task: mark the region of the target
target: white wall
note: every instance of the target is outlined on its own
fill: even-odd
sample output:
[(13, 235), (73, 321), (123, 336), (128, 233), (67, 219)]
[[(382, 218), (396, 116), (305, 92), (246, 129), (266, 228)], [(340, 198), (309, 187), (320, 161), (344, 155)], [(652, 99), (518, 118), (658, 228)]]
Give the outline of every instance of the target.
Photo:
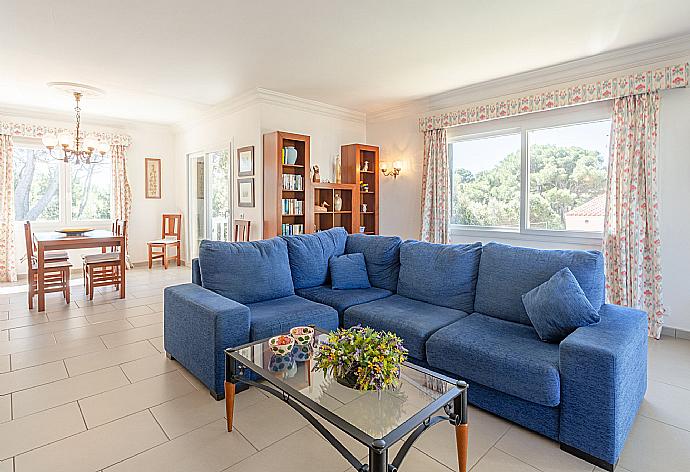
[[(106, 131), (129, 134), (132, 138), (132, 144), (127, 151), (127, 161), (128, 177), (132, 190), (133, 205), (131, 218), (128, 224), (129, 230), (129, 252), (133, 262), (144, 262), (147, 258), (146, 242), (150, 240), (160, 238), (161, 213), (180, 211), (175, 202), (174, 172), (175, 174), (174, 135), (171, 127), (147, 123), (114, 121), (99, 119), (95, 120), (83, 115), (83, 125), (87, 131), (94, 130)], [(35, 124), (72, 129), (74, 125), (72, 118), (64, 115), (43, 113), (34, 110), (0, 109), (0, 120)], [(161, 158), (162, 180), (161, 199), (146, 199), (144, 195), (145, 166), (143, 161), (147, 157)], [(20, 221), (15, 227), (15, 250), (18, 273), (25, 274), (27, 270), (26, 263), (19, 262), (26, 252), (22, 225)], [(61, 224), (35, 224), (33, 229), (46, 231), (58, 228)], [(83, 251), (74, 251), (70, 255), (74, 262)], [(110, 222), (102, 224), (104, 228), (110, 229)]]
[[(665, 301), (668, 309), (666, 323), (669, 327), (690, 330), (690, 291), (687, 273), (690, 263), (690, 209), (690, 112), (690, 89), (676, 89), (662, 92), (660, 116), (658, 175), (659, 181), (660, 223)], [(382, 160), (401, 159), (405, 164), (406, 170), (396, 181), (382, 177), (380, 202), (381, 212), (381, 234), (397, 234), (405, 238), (418, 238), (420, 229), (420, 206), (423, 151), (423, 136), (418, 130), (419, 109), (425, 105), (418, 104), (409, 113), (399, 112), (392, 118), (388, 119), (383, 115), (372, 117), (367, 124), (368, 141), (381, 147)], [(578, 241), (563, 241), (558, 239), (520, 235), (477, 233), (452, 233), (451, 241), (461, 243), (478, 241), (487, 242), (492, 240), (504, 243), (543, 248), (600, 249), (600, 242), (588, 240)], [(460, 100), (450, 106), (455, 107), (481, 99), (494, 98), (498, 92), (487, 85), (483, 90), (480, 84), (473, 88), (472, 100), (464, 101)], [(540, 82), (535, 82), (532, 87), (526, 87), (521, 92), (527, 94), (539, 90)], [(501, 88), (510, 88), (508, 79), (501, 79)], [(688, 61), (690, 57), (680, 57), (677, 62)], [(484, 93), (484, 98), (478, 97), (476, 93)], [(443, 107), (449, 106), (446, 100)]]

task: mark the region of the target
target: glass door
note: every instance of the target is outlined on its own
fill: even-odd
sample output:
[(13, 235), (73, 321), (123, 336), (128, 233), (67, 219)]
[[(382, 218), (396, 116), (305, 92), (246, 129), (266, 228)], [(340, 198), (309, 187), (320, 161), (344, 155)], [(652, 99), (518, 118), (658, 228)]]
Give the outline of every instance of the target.
[(189, 210), (190, 258), (198, 257), (198, 251), (200, 243), (204, 239), (227, 241), (231, 240), (231, 211), (232, 205), (231, 170), (230, 149), (224, 149), (210, 152), (192, 154), (188, 156), (189, 167), (188, 171), (189, 179), (188, 185), (189, 193)]

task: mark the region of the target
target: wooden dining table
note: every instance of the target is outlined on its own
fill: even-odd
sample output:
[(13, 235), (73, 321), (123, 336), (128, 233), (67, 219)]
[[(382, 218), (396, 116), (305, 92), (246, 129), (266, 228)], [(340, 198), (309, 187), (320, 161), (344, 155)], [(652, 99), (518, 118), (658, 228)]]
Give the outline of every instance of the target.
[(103, 248), (119, 246), (121, 279), (120, 292), (120, 298), (125, 298), (125, 277), (126, 263), (124, 247), (125, 243), (125, 236), (118, 236), (111, 231), (103, 230), (93, 230), (77, 236), (69, 236), (65, 234), (57, 232), (47, 232), (35, 233), (34, 237), (36, 242), (38, 263), (37, 272), (38, 279), (37, 284), (38, 306), (38, 311), (45, 311), (45, 255), (46, 251), (62, 250), (69, 250), (100, 247)]

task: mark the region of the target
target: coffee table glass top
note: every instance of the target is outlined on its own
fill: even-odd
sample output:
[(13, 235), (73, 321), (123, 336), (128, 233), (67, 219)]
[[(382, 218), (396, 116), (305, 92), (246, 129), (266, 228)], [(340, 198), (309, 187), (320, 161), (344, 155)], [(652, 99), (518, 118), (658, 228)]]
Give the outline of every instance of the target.
[[(266, 339), (235, 349), (225, 351), (241, 364), (260, 375), (271, 384), (286, 393), (305, 406), (338, 426), (343, 421), (365, 434), (357, 438), (364, 442), (382, 438), (388, 443), (398, 440), (458, 395), (460, 391), (453, 380), (408, 363), (401, 366), (401, 380), (399, 389), (380, 392), (355, 390), (340, 384), (330, 375), (324, 375), (323, 371), (313, 371), (313, 355), (320, 342), (327, 339), (327, 335), (316, 330), (312, 346), (295, 346), (290, 355), (280, 356), (273, 354)], [(340, 420), (331, 421), (330, 412)]]

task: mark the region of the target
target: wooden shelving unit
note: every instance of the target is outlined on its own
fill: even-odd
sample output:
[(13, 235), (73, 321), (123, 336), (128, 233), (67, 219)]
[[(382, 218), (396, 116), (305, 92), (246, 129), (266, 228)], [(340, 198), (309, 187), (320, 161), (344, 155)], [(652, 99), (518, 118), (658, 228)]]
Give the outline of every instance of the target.
[[(343, 183), (339, 184), (333, 183), (312, 183), (314, 196), (313, 201), (315, 205), (320, 205), (324, 202), (328, 203), (328, 211), (322, 212), (313, 211), (314, 231), (320, 231), (336, 227), (344, 227), (349, 234), (359, 232), (359, 200), (358, 185), (354, 183)], [(343, 202), (341, 211), (334, 211), (334, 205), (335, 195), (340, 195)]]
[[(301, 227), (303, 233), (311, 233), (314, 227), (313, 212), (314, 205), (313, 200), (314, 195), (310, 178), (310, 136), (277, 131), (263, 135), (263, 169), (264, 179), (263, 190), (264, 196), (263, 200), (264, 212), (263, 237), (267, 238), (290, 233), (283, 225), (289, 225), (294, 235)], [(294, 146), (297, 151), (297, 160), (295, 164), (284, 164), (283, 159), (283, 147)], [(302, 182), (301, 189), (289, 189), (284, 187), (284, 175), (293, 176), (301, 176)], [(288, 200), (301, 203), (303, 210), (300, 214), (290, 210), (285, 211), (283, 200)]]
[[(379, 234), (379, 148), (375, 146), (362, 144), (350, 144), (341, 146), (342, 169), (343, 181), (357, 184), (359, 199), (358, 206), (359, 214), (359, 226), (364, 227), (364, 234)], [(368, 190), (361, 191), (360, 181), (368, 185)], [(367, 212), (361, 211), (361, 203), (367, 203)], [(368, 161), (368, 171), (363, 171), (364, 161)], [(359, 227), (355, 229), (360, 233)]]

